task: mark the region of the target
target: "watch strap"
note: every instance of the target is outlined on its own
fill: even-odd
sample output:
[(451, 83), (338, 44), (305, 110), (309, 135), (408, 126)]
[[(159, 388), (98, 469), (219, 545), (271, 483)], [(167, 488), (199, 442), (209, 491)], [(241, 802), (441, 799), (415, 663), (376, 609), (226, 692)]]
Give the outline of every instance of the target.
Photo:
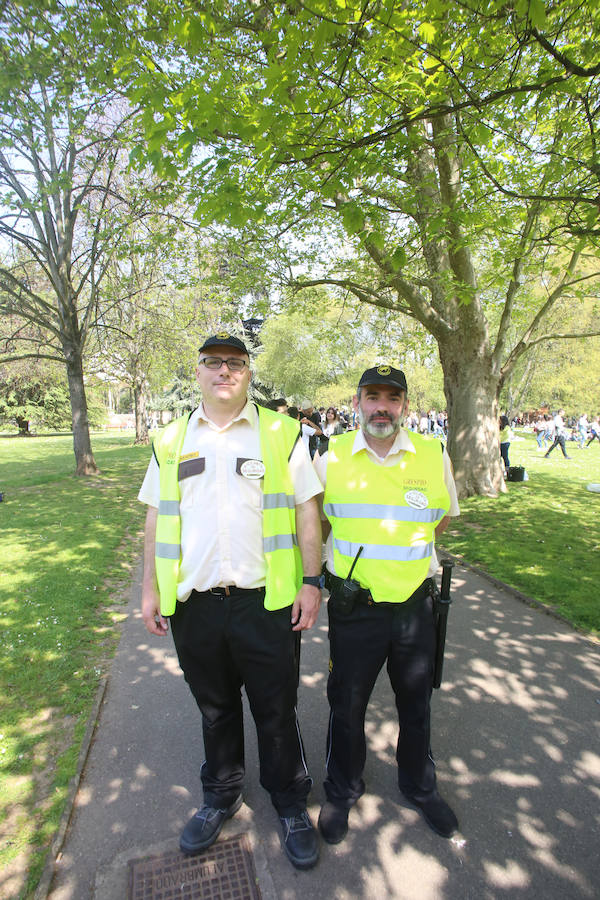
[(323, 587), (323, 580), (324, 582), (323, 576), (315, 575), (317, 576), (303, 576), (303, 584), (307, 584), (313, 586), (321, 588)]

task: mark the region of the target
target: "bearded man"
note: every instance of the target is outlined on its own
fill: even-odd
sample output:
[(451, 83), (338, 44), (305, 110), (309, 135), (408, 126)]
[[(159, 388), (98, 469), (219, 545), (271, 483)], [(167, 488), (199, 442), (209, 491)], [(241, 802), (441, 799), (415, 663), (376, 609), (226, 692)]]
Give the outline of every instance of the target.
[(360, 425), (359, 430), (330, 438), (327, 454), (315, 457), (315, 468), (325, 489), (322, 514), (326, 536), (326, 583), (330, 591), (328, 606), (330, 649), (330, 671), (327, 690), (331, 713), (328, 727), (325, 792), (327, 799), (318, 818), (323, 839), (335, 845), (347, 834), (349, 811), (365, 791), (363, 773), (366, 757), (364, 719), (373, 686), (385, 661), (395, 697), (400, 726), (396, 754), (399, 787), (404, 798), (421, 812), (429, 827), (447, 839), (459, 828), (454, 812), (438, 793), (434, 761), (430, 749), (430, 710), (435, 652), (435, 632), (431, 588), (438, 564), (434, 541), (459, 511), (451, 464), (441, 441), (406, 431), (401, 425), (409, 407), (405, 373), (385, 364), (363, 372), (353, 403)]

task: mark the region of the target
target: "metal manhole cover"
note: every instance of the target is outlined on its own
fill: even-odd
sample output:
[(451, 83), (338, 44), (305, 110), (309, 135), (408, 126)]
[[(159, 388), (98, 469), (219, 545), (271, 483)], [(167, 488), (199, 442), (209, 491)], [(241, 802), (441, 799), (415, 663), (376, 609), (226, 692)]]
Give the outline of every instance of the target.
[(181, 900), (260, 900), (261, 895), (257, 883), (253, 860), (247, 836), (243, 834), (216, 843), (198, 856), (188, 857), (176, 850), (158, 856), (129, 861), (129, 885), (128, 900), (170, 900), (174, 898)]

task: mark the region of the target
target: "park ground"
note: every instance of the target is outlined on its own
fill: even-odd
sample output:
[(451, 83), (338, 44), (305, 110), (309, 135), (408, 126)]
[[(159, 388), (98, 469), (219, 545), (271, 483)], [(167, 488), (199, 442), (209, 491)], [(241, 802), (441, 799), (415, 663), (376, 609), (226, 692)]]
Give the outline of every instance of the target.
[[(3, 634), (0, 698), (0, 765), (3, 774), (1, 868), (0, 896), (18, 896), (2, 891), (10, 884), (20, 883), (18, 897), (32, 896), (63, 811), (80, 746), (99, 683), (114, 652), (124, 615), (123, 597), (141, 548), (141, 530), (144, 510), (135, 499), (149, 455), (148, 448), (131, 446), (131, 435), (96, 434), (92, 440), (101, 475), (83, 480), (74, 478), (70, 435), (0, 439), (0, 459), (2, 475), (0, 600)], [(511, 463), (526, 466), (529, 481), (509, 484), (507, 493), (497, 499), (473, 498), (462, 503), (462, 513), (443, 538), (447, 552), (489, 573), (593, 636), (600, 630), (596, 597), (600, 536), (598, 510), (600, 495), (586, 490), (587, 484), (600, 482), (600, 444), (581, 450), (574, 444), (568, 444), (571, 460), (563, 460), (558, 447), (546, 461), (531, 435), (518, 435), (511, 449)]]

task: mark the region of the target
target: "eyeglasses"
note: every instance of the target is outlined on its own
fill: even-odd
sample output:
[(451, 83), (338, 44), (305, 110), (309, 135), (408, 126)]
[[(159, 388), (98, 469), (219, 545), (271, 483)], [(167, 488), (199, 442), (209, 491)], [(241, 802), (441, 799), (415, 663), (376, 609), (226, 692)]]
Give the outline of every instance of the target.
[(248, 364), (245, 359), (235, 358), (223, 359), (219, 357), (209, 356), (199, 360), (199, 362), (205, 365), (209, 370), (217, 370), (221, 369), (222, 365), (226, 364), (229, 371), (236, 372), (241, 372)]

